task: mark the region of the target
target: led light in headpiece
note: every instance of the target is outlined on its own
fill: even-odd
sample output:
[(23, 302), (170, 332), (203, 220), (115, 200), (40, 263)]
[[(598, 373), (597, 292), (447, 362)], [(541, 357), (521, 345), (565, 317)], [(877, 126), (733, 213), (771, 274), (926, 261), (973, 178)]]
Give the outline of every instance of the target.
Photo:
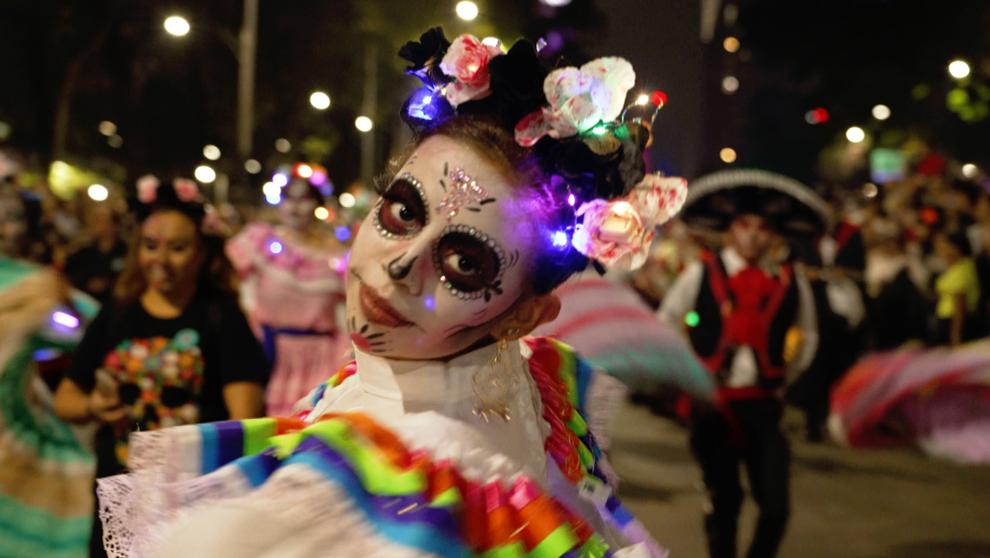
[(657, 113), (667, 102), (667, 94), (660, 90), (655, 90), (648, 96), (644, 94), (639, 95), (635, 101), (626, 107), (621, 116), (621, 121), (625, 124), (631, 138), (638, 143), (644, 149), (652, 145), (652, 126)]
[(571, 192), (568, 196), (567, 201), (568, 205), (572, 206), (572, 207), (576, 205), (576, 196), (572, 193)]
[(558, 249), (564, 248), (568, 246), (570, 240), (567, 233), (562, 230), (556, 230), (551, 235), (551, 242), (554, 247)]
[(283, 246), (280, 242), (276, 240), (272, 240), (268, 246), (268, 250), (271, 254), (276, 255), (280, 254), (283, 250)]

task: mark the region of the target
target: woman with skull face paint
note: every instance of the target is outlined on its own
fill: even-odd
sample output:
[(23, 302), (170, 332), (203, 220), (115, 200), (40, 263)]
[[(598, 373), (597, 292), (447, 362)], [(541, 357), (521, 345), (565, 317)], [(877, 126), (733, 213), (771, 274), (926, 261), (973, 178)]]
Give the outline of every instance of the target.
[(267, 412), (274, 416), (288, 415), (297, 401), (304, 396), (331, 371), (339, 368), (351, 346), (338, 321), (344, 298), (344, 283), (342, 272), (345, 265), (345, 249), (334, 237), (326, 234), (325, 227), (313, 212), (325, 203), (320, 186), (326, 183), (326, 175), (301, 164), (296, 165), (281, 192), (278, 208), (281, 226), (274, 227), (265, 223), (252, 223), (227, 243), (226, 251), (241, 279), (241, 299), (273, 368), (265, 399)]
[[(64, 420), (79, 423), (99, 422), (96, 438), (97, 478), (126, 471), (129, 433), (203, 421), (250, 418), (262, 414), (262, 394), (268, 370), (263, 353), (238, 306), (220, 239), (204, 231), (210, 222), (193, 181), (178, 179), (171, 183), (161, 183), (152, 176), (139, 179), (137, 211), (140, 226), (115, 290), (114, 300), (106, 305), (89, 327), (74, 356), (72, 370), (59, 386), (55, 398), (55, 411)], [(101, 556), (103, 547), (97, 519), (91, 543), (91, 554)]]
[[(555, 340), (522, 337), (557, 314), (559, 302), (551, 290), (591, 262), (641, 264), (655, 225), (671, 217), (683, 200), (685, 181), (644, 174), (641, 150), (648, 140), (652, 114), (640, 119), (622, 111), (634, 78), (628, 62), (617, 58), (599, 59), (579, 68), (562, 68), (547, 75), (532, 44), (520, 40), (506, 55), (465, 34), (451, 45), (436, 28), (400, 51), (429, 88), (416, 93), (402, 111), (419, 135), (412, 151), (399, 162), (355, 239), (348, 268), (346, 320), (357, 358), (312, 392), (312, 409), (302, 417), (166, 429), (158, 439), (138, 434), (140, 474), (101, 481), (100, 492), (116, 503), (104, 520), (115, 537), (114, 556), (469, 556), (662, 556), (666, 555), (614, 496), (614, 478), (595, 438), (622, 390)], [(149, 513), (149, 498), (162, 505)]]

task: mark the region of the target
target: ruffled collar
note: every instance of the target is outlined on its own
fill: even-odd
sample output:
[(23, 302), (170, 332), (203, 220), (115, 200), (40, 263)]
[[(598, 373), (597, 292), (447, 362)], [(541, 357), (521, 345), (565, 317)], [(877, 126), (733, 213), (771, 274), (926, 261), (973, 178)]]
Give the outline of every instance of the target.
[[(441, 409), (476, 398), (473, 385), (473, 377), (480, 367), (489, 366), (497, 350), (496, 345), (489, 345), (447, 361), (397, 360), (372, 355), (355, 348), (357, 372), (362, 390), (372, 397), (413, 404), (419, 407)], [(516, 385), (525, 386), (526, 367), (519, 343), (508, 343), (501, 357), (502, 373), (516, 376), (519, 380)]]

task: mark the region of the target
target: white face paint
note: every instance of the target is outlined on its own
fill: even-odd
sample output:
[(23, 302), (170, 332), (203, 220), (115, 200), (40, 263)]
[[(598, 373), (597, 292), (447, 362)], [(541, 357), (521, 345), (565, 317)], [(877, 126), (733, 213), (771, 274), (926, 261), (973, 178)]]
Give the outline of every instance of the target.
[(278, 207), (279, 214), (282, 225), (288, 228), (296, 230), (304, 229), (309, 223), (315, 219), (314, 214), (317, 204), (308, 191), (310, 187), (307, 183), (299, 179), (294, 179), (282, 190), (282, 199)]
[(451, 138), (436, 135), (424, 141), (397, 174), (356, 235), (349, 263), (347, 294), (347, 324), (356, 347), (374, 354), (402, 359), (437, 359), (455, 355), (488, 336), (494, 321), (505, 313), (522, 294), (536, 250), (533, 202), (525, 188), (513, 187), (508, 177), (482, 155)]

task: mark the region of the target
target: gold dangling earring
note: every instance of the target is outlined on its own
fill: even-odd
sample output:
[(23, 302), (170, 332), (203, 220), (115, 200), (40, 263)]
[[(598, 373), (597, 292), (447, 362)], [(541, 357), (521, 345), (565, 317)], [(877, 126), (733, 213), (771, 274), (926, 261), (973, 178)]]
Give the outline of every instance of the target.
[[(485, 422), (489, 422), (491, 415), (497, 416), (506, 422), (511, 421), (510, 408), (510, 397), (515, 390), (519, 382), (517, 375), (512, 373), (505, 364), (506, 357), (505, 352), (508, 346), (508, 339), (502, 338), (497, 341), (496, 351), (487, 366), (483, 367), (476, 372), (472, 379), (474, 392), (477, 399), (473, 412), (476, 416), (480, 416)], [(513, 330), (507, 333), (512, 335)]]

